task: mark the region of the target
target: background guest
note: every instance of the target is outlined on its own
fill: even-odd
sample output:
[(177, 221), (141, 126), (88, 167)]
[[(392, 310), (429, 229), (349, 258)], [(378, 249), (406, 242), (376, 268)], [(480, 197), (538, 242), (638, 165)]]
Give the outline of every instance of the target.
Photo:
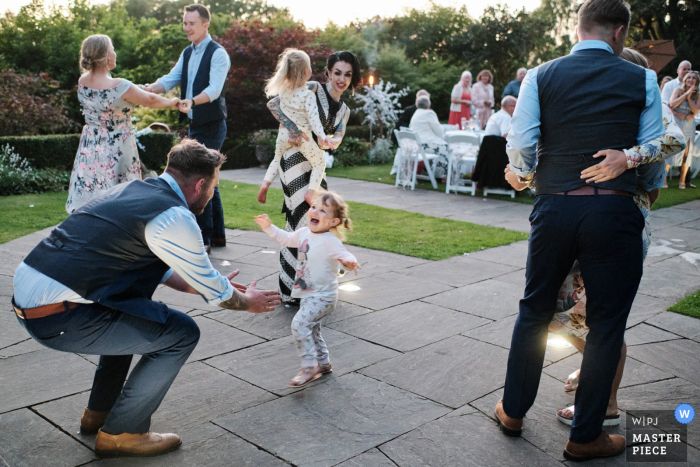
[(66, 211), (70, 214), (104, 191), (118, 184), (141, 178), (140, 161), (131, 123), (131, 113), (135, 104), (154, 108), (177, 107), (180, 99), (168, 99), (142, 90), (125, 79), (113, 79), (109, 72), (116, 67), (116, 55), (110, 38), (105, 35), (92, 35), (83, 41), (80, 54), (80, 68), (87, 73), (80, 77), (77, 94), (85, 117), (85, 121), (70, 181)]
[[(158, 79), (156, 83), (145, 88), (151, 92), (164, 93), (179, 84), (181, 88), (181, 120), (188, 119), (189, 125), (188, 136), (211, 149), (221, 150), (227, 131), (226, 119), (227, 113), (223, 89), (230, 66), (230, 59), (225, 49), (213, 41), (208, 31), (211, 16), (208, 8), (199, 4), (185, 6), (183, 28), (192, 44), (184, 50), (175, 66), (169, 74)], [(226, 246), (223, 211), (220, 195), (217, 187), (211, 200), (202, 214), (197, 216), (204, 243), (209, 252), (212, 246)]]
[(527, 72), (527, 68), (521, 68), (517, 70), (516, 79), (509, 82), (506, 86), (503, 92), (502, 97), (503, 98), (507, 96), (512, 96), (516, 98), (519, 96), (520, 88), (522, 82), (525, 77)]
[(489, 118), (489, 120), (485, 128), (485, 136), (489, 136), (489, 135), (506, 137), (509, 131), (510, 123), (516, 104), (517, 100), (515, 97), (508, 95), (503, 98), (501, 102), (501, 109)]
[[(410, 124), (411, 119), (417, 108), (415, 104), (405, 108), (399, 117), (396, 127), (400, 129), (402, 127), (408, 128)], [(422, 89), (416, 93), (416, 101), (419, 97), (424, 96), (430, 98), (430, 94), (426, 90)]]
[(441, 177), (444, 184), (446, 178), (448, 159), (448, 150), (447, 145), (444, 139), (444, 131), (435, 112), (430, 109), (430, 100), (427, 96), (422, 96), (416, 100), (417, 109), (411, 119), (409, 128), (419, 136), (423, 150), (428, 153), (438, 155), (433, 168), (436, 179)]
[(493, 76), (491, 72), (487, 70), (482, 70), (477, 77), (477, 81), (472, 87), (472, 102), (478, 113), (478, 118), (480, 126), (480, 130), (484, 128), (490, 117), (495, 102), (493, 84), (492, 86)]
[(692, 67), (690, 62), (684, 59), (679, 65), (677, 71), (677, 78), (671, 80), (663, 86), (661, 93), (662, 102), (668, 105), (670, 101), (673, 91), (678, 88), (682, 86), (682, 82), (686, 74), (690, 71)]
[(669, 106), (674, 111), (674, 116), (678, 125), (683, 133), (686, 141), (686, 148), (683, 154), (682, 159), (679, 163), (680, 167), (680, 175), (679, 188), (684, 190), (687, 186), (691, 188), (697, 188), (690, 181), (690, 177), (687, 177), (692, 157), (691, 153), (695, 137), (695, 124), (694, 120), (695, 116), (700, 110), (700, 104), (698, 101), (698, 84), (700, 84), (700, 76), (697, 72), (691, 71), (684, 75), (681, 87), (675, 89), (671, 96)]
[(670, 81), (673, 79), (671, 76), (664, 76), (661, 81), (660, 86), (660, 92), (664, 93), (663, 92), (664, 86)]
[(463, 121), (469, 121), (471, 117), (471, 94), (472, 76), (469, 71), (463, 72), (460, 80), (453, 88), (451, 95), (451, 103), (449, 119), (448, 123), (451, 125), (458, 125), (462, 131), (465, 129), (462, 124)]

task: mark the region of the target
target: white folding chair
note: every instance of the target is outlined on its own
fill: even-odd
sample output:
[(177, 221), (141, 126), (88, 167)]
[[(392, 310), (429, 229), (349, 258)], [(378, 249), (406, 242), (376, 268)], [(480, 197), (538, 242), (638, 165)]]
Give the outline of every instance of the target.
[[(454, 134), (445, 136), (445, 140), (448, 145), (449, 156), (448, 165), (446, 189), (446, 193), (450, 193), (450, 191), (471, 193), (474, 197), (477, 185), (470, 180), (463, 180), (462, 173), (459, 169), (463, 166), (470, 166), (470, 172), (472, 172), (477, 160), (476, 155), (469, 155), (459, 154), (456, 145), (465, 145), (463, 144), (474, 145), (477, 149), (480, 144), (480, 138), (475, 135)], [(468, 187), (464, 185), (468, 183)]]
[(691, 162), (691, 169), (696, 169), (693, 173), (691, 178), (696, 178), (700, 172), (700, 154), (698, 154), (700, 151), (700, 132), (696, 132), (696, 137), (694, 143), (694, 152), (697, 154), (689, 154), (689, 157), (694, 156)]
[[(416, 179), (426, 179), (430, 181), (434, 189), (438, 188), (434, 175), (433, 167), (438, 156), (434, 154), (426, 153), (423, 149), (421, 145), (420, 139), (415, 132), (408, 130), (394, 130), (401, 152), (399, 166), (396, 178), (395, 186), (398, 186), (400, 182), (405, 185), (411, 185), (411, 190), (415, 190)], [(417, 173), (418, 162), (424, 162), (428, 176), (421, 175)], [(407, 181), (401, 181), (403, 175), (409, 175), (410, 179)], [(411, 171), (410, 175), (404, 173), (407, 166)]]
[(444, 131), (455, 131), (460, 130), (460, 129), (459, 125), (441, 124), (442, 127)]

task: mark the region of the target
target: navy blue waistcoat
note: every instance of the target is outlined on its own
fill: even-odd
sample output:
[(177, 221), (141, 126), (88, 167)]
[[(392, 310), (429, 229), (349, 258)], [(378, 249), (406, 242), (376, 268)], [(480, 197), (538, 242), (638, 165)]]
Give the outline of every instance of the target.
[[(536, 176), (536, 194), (543, 194), (574, 190), (587, 184), (579, 178), (581, 171), (603, 160), (590, 157), (602, 149), (622, 149), (634, 147), (637, 143), (640, 117), (646, 102), (646, 75), (644, 69), (601, 49), (584, 49), (542, 65), (538, 68), (537, 81), (541, 115), (541, 136), (537, 147), (538, 162)], [(636, 175), (634, 170), (629, 170), (616, 179), (595, 185), (600, 188), (635, 192)]]
[[(192, 110), (192, 124), (199, 125), (217, 121), (225, 120), (227, 116), (226, 102), (224, 97), (225, 91), (225, 85), (218, 98), (209, 102), (195, 106)], [(211, 40), (204, 52), (192, 86), (192, 96), (195, 97), (202, 92), (209, 86), (212, 55), (222, 46)], [(193, 50), (192, 46), (188, 46), (184, 51), (182, 72), (181, 79), (181, 93), (180, 98), (185, 100), (188, 83), (188, 65)], [(180, 121), (184, 121), (188, 114), (180, 113)]]
[(169, 313), (166, 305), (150, 299), (169, 267), (150, 250), (145, 240), (145, 229), (148, 222), (171, 207), (187, 205), (164, 179), (150, 179), (118, 185), (74, 212), (35, 247), (25, 260), (26, 264), (71, 289), (82, 297), (105, 306), (164, 324)]

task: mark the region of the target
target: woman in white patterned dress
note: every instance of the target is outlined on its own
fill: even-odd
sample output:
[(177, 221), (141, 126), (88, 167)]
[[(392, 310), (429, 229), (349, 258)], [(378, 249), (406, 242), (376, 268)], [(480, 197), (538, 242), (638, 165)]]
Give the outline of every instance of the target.
[(79, 80), (78, 97), (82, 107), (85, 121), (71, 177), (66, 211), (71, 214), (102, 192), (118, 184), (141, 178), (139, 158), (131, 122), (131, 113), (135, 105), (143, 105), (154, 108), (177, 107), (180, 99), (167, 99), (158, 95), (146, 92), (125, 79), (113, 79), (109, 72), (116, 67), (116, 54), (109, 37), (104, 35), (93, 35), (84, 40), (81, 49), (80, 66), (85, 73)]
[[(316, 96), (320, 119), (325, 131), (326, 135), (333, 135), (331, 139), (336, 148), (341, 144), (350, 114), (350, 110), (340, 97), (348, 89), (354, 90), (361, 82), (359, 60), (349, 51), (332, 53), (328, 58), (326, 67), (327, 83), (309, 82), (308, 87)], [(286, 214), (287, 222), (285, 230), (291, 232), (308, 225), (307, 213), (310, 207), (304, 198), (311, 180), (312, 165), (296, 147), (286, 151), (279, 162), (279, 168), (270, 167), (267, 175), (279, 173), (283, 188), (285, 199), (282, 211)], [(282, 247), (280, 254), (280, 266), (279, 287), (283, 302), (295, 304), (299, 301), (291, 297), (291, 290), (294, 282), (297, 253), (296, 248)], [(302, 134), (296, 126), (280, 109), (279, 97), (267, 103), (274, 116), (290, 132), (289, 142), (293, 144), (301, 142)], [(258, 196), (258, 202), (265, 203), (270, 182), (264, 181)], [(327, 184), (325, 178), (321, 183), (322, 188), (327, 189)], [(317, 141), (321, 149), (328, 150), (326, 146)]]

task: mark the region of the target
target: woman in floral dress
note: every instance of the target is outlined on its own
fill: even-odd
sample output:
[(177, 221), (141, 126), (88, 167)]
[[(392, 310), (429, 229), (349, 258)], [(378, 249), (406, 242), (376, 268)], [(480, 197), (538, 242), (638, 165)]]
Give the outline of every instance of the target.
[(118, 184), (141, 178), (139, 158), (131, 122), (131, 113), (135, 105), (144, 105), (152, 108), (177, 107), (180, 99), (167, 99), (158, 95), (145, 92), (125, 79), (113, 79), (109, 72), (116, 67), (116, 55), (109, 36), (93, 35), (83, 41), (81, 51), (80, 66), (85, 73), (79, 80), (78, 97), (82, 107), (85, 121), (71, 177), (66, 211), (70, 214), (84, 205), (102, 192)]

